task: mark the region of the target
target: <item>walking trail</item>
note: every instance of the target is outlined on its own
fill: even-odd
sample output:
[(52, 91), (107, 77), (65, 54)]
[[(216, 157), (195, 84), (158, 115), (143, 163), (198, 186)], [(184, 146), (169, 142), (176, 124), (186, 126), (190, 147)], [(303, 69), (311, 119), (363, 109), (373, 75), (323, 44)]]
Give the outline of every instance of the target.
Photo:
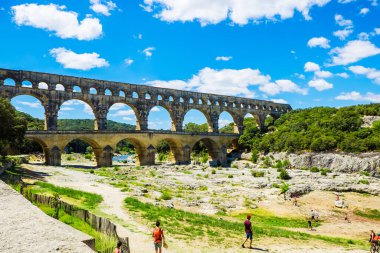
[[(29, 170), (46, 173), (45, 181), (63, 187), (67, 187), (79, 190), (95, 193), (101, 195), (104, 200), (98, 207), (99, 211), (113, 217), (118, 217), (112, 221), (118, 225), (117, 230), (120, 237), (129, 237), (131, 252), (153, 252), (153, 242), (150, 236), (151, 229), (135, 222), (123, 207), (124, 200), (127, 196), (127, 194), (120, 191), (119, 189), (104, 183), (100, 183), (99, 180), (103, 178), (92, 174), (91, 174), (59, 167), (52, 167), (27, 164), (23, 166)], [(166, 250), (164, 252), (170, 252), (172, 251)], [(123, 226), (124, 223), (127, 227)]]

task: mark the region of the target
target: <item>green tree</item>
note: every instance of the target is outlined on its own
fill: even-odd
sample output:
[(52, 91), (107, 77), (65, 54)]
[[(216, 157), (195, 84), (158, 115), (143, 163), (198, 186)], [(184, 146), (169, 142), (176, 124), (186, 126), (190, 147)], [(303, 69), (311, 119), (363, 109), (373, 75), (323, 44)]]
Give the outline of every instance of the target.
[(8, 153), (7, 149), (8, 149), (12, 146), (16, 147), (22, 143), (24, 139), (25, 132), (27, 129), (27, 121), (17, 113), (15, 109), (8, 100), (1, 98), (0, 99), (0, 152), (4, 155)]
[(281, 193), (279, 194), (283, 194), (284, 198), (285, 201), (286, 199), (286, 193), (287, 193), (289, 189), (289, 185), (287, 183), (283, 182), (280, 187)]
[(188, 123), (184, 126), (184, 131), (187, 132), (208, 132), (208, 124), (206, 123), (202, 124), (198, 124), (190, 122)]

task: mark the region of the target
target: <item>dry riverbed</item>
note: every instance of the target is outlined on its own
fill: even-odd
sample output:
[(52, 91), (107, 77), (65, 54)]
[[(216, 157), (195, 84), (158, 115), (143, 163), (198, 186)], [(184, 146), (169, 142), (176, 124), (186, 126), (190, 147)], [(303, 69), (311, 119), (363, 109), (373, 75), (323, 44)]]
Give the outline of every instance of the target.
[[(102, 195), (105, 200), (96, 211), (106, 214), (122, 225), (123, 232), (131, 238), (133, 252), (152, 252), (152, 244), (149, 236), (152, 222), (126, 208), (123, 201), (127, 197), (137, 199), (144, 203), (151, 203), (153, 207), (160, 207), (209, 215), (214, 220), (221, 219), (227, 222), (241, 222), (245, 213), (252, 212), (268, 219), (265, 215), (286, 219), (305, 222), (305, 227), (299, 226), (284, 228), (292, 232), (297, 231), (310, 234), (310, 237), (318, 235), (343, 238), (355, 241), (363, 242), (363, 244), (350, 247), (319, 240), (296, 240), (288, 238), (263, 236), (255, 240), (254, 247), (271, 252), (368, 252), (361, 250), (367, 239), (370, 229), (379, 230), (380, 220), (366, 215), (370, 211), (380, 209), (380, 199), (375, 195), (346, 192), (341, 194), (348, 207), (341, 209), (334, 206), (335, 195), (332, 191), (343, 190), (355, 190), (374, 193), (380, 188), (379, 179), (360, 174), (342, 174), (313, 172), (306, 170), (288, 170), (291, 179), (286, 181), (290, 191), (307, 193), (298, 199), (298, 207), (293, 206), (291, 201), (285, 200), (277, 186), (281, 186), (283, 180), (278, 179), (279, 172), (273, 168), (260, 168), (252, 163), (240, 161), (233, 163), (231, 168), (214, 168), (198, 165), (179, 166), (173, 165), (163, 165), (140, 167), (122, 165), (112, 168), (90, 169), (81, 169), (70, 167), (49, 167), (41, 165), (25, 165), (25, 168), (35, 171), (47, 173), (45, 180), (53, 184), (96, 193)], [(242, 228), (242, 234), (227, 236), (220, 231), (221, 238), (217, 242), (210, 240), (211, 236), (187, 238), (168, 233), (171, 252), (248, 252), (238, 247), (245, 233)], [(308, 231), (306, 227), (306, 217), (310, 215), (311, 209), (317, 210), (322, 221), (315, 231)], [(350, 223), (344, 220), (347, 213)]]

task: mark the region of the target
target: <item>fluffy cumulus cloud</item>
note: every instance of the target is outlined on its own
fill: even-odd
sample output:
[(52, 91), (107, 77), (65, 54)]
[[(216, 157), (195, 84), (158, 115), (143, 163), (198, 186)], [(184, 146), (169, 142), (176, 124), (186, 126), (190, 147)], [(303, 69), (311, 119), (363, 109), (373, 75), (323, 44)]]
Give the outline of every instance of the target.
[(304, 66), (305, 73), (306, 72), (315, 72), (320, 70), (320, 66), (317, 64), (313, 62), (307, 62)]
[(315, 79), (308, 82), (308, 84), (309, 86), (314, 88), (319, 91), (321, 91), (333, 88), (333, 84), (330, 83), (323, 79)]
[(80, 40), (92, 40), (102, 36), (102, 26), (97, 18), (87, 17), (79, 22), (78, 18), (78, 14), (71, 11), (65, 11), (66, 7), (53, 4), (46, 5), (30, 4), (23, 4), (21, 5), (13, 6), (12, 11), (13, 19), (16, 24), (20, 26), (22, 25), (29, 26), (53, 32), (57, 36), (61, 38), (74, 38)]
[(328, 78), (334, 76), (332, 75), (334, 74), (329, 71), (316, 71), (315, 74), (316, 77), (321, 78)]
[(110, 11), (115, 10), (113, 9), (117, 8), (117, 5), (111, 1), (94, 0), (90, 0), (91, 5), (90, 8), (92, 10), (97, 13), (102, 14), (106, 16), (111, 16)]
[(55, 58), (58, 63), (62, 64), (65, 68), (81, 70), (89, 70), (95, 68), (106, 67), (110, 64), (104, 59), (99, 57), (99, 54), (95, 53), (87, 53), (79, 54), (67, 49), (60, 47), (62, 48), (55, 48), (50, 50), (50, 54)]
[(294, 93), (307, 94), (307, 90), (301, 88), (290, 80), (279, 80), (272, 82), (270, 76), (262, 74), (258, 69), (253, 69), (249, 68), (243, 69), (224, 69), (218, 70), (206, 67), (201, 70), (191, 78), (185, 81), (181, 80), (162, 81), (158, 80), (147, 82), (148, 85), (156, 86), (160, 87), (190, 90), (195, 91), (225, 95), (242, 96), (249, 97), (251, 98), (256, 96), (252, 88), (257, 87), (266, 94), (275, 95), (282, 92), (290, 92)]
[(284, 19), (292, 18), (297, 10), (308, 20), (312, 18), (309, 15), (309, 11), (312, 7), (317, 6), (321, 7), (332, 0), (304, 0), (300, 1), (284, 0), (280, 1), (276, 0), (225, 0), (211, 0), (207, 1), (201, 0), (187, 0), (183, 1), (163, 0), (144, 0), (143, 8), (147, 11), (152, 12), (156, 12), (155, 16), (162, 20), (170, 22), (179, 21), (183, 22), (192, 21), (198, 21), (203, 25), (216, 24), (227, 19), (231, 20), (235, 24), (243, 25), (247, 24), (250, 20), (254, 21)]
[(324, 37), (315, 37), (311, 39), (310, 39), (307, 44), (308, 46), (312, 48), (313, 47), (330, 48), (329, 41), (329, 40)]
[(338, 47), (331, 50), (330, 53), (332, 55), (331, 64), (329, 65), (347, 65), (361, 60), (365, 58), (380, 54), (380, 48), (378, 48), (373, 44), (369, 41), (356, 40), (352, 41), (349, 41), (345, 46), (340, 48)]
[(229, 61), (233, 58), (230, 56), (217, 56), (216, 59), (216, 61)]
[(362, 8), (359, 13), (359, 14), (364, 16), (365, 15), (371, 10), (368, 8)]
[(133, 110), (131, 109), (129, 110), (118, 110), (114, 113), (111, 113), (110, 116), (115, 117), (122, 117), (131, 116), (135, 116), (135, 114)]
[(353, 92), (343, 92), (335, 98), (338, 100), (354, 101), (367, 102), (376, 103), (380, 103), (380, 94), (375, 94), (371, 92), (365, 93), (367, 94), (362, 94), (356, 91), (351, 91)]
[(342, 15), (338, 14), (336, 14), (335, 17), (335, 22), (341, 27), (343, 27), (343, 29), (335, 31), (333, 34), (333, 35), (337, 37), (341, 40), (345, 40), (353, 31), (353, 24), (351, 20), (345, 19)]
[(374, 68), (368, 68), (361, 66), (350, 66), (349, 69), (351, 71), (355, 74), (360, 75), (364, 75), (369, 79), (373, 80), (375, 83), (380, 85), (380, 70), (378, 70)]

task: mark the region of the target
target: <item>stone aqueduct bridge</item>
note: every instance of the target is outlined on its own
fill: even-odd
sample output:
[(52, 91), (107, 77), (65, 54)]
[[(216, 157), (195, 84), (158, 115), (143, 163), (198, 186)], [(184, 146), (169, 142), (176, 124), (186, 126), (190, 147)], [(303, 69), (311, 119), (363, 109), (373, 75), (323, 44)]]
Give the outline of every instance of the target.
[[(255, 117), (260, 128), (264, 128), (264, 121), (268, 115), (278, 118), (282, 114), (291, 110), (291, 105), (251, 99), (161, 88), (148, 86), (51, 74), (27, 71), (0, 69), (0, 96), (10, 99), (20, 95), (28, 95), (38, 98), (45, 110), (45, 131), (27, 131), (27, 137), (37, 141), (43, 148), (47, 165), (61, 165), (61, 153), (69, 142), (75, 139), (81, 139), (89, 143), (93, 147), (98, 166), (108, 166), (112, 164), (112, 155), (119, 141), (127, 139), (134, 144), (137, 156), (137, 162), (141, 165), (150, 165), (154, 163), (155, 146), (162, 140), (167, 140), (173, 152), (177, 163), (190, 163), (190, 153), (194, 145), (201, 140), (205, 143), (213, 160), (222, 164), (226, 162), (227, 147), (238, 138), (243, 129), (243, 119), (249, 113)], [(58, 112), (62, 104), (71, 99), (81, 100), (91, 107), (95, 116), (95, 122), (94, 131), (61, 131), (57, 130)], [(136, 119), (136, 130), (132, 131), (115, 132), (107, 130), (107, 115), (110, 107), (117, 103), (123, 103), (131, 107), (135, 113)], [(201, 111), (206, 118), (209, 128), (207, 133), (189, 133), (183, 132), (183, 123), (185, 115), (191, 108)], [(156, 106), (161, 106), (169, 112), (171, 119), (171, 131), (156, 131), (148, 130), (148, 116), (151, 109)], [(234, 120), (234, 134), (218, 134), (218, 122), (220, 114), (225, 111), (229, 112)]]

